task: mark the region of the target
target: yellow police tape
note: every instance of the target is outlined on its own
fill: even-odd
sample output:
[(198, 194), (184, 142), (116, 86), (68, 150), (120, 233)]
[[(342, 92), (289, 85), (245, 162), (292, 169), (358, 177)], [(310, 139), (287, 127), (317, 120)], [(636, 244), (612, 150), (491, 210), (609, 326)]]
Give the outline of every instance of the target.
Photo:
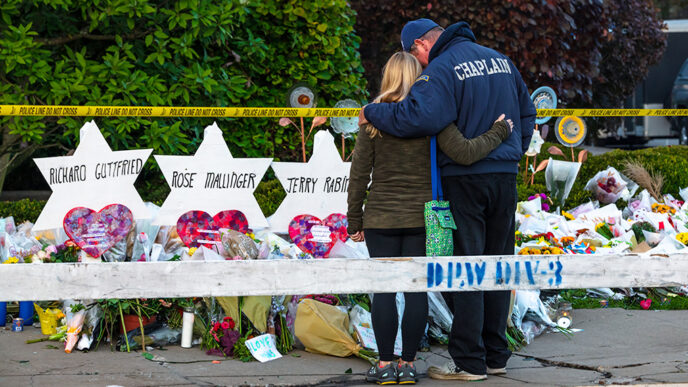
[[(0, 116), (72, 116), (95, 117), (211, 117), (215, 118), (238, 117), (313, 117), (317, 116), (334, 117), (356, 117), (361, 109), (351, 108), (279, 108), (251, 107), (176, 107), (90, 106), (0, 105)], [(568, 116), (591, 117), (624, 117), (647, 116), (688, 116), (688, 109), (538, 109), (538, 117), (561, 117)]]

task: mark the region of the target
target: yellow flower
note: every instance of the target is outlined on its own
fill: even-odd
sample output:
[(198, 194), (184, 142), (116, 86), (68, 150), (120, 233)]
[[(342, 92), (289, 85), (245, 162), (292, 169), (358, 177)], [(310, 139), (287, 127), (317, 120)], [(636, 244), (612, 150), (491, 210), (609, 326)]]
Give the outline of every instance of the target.
[(562, 210), (561, 213), (566, 219), (571, 220), (575, 220), (574, 216), (571, 214)]
[(19, 259), (15, 257), (10, 257), (5, 261), (4, 260), (3, 264), (14, 264), (19, 262)]
[(189, 249), (188, 254), (190, 256), (194, 256), (192, 255), (196, 252), (197, 248), (195, 247), (193, 247)]
[(667, 214), (665, 213), (670, 213), (674, 215), (676, 211), (675, 209), (667, 205), (655, 203), (652, 206), (652, 211), (656, 213)]
[(685, 245), (688, 245), (688, 233), (678, 233), (676, 237), (678, 241), (679, 241)]
[(527, 247), (525, 247), (519, 251), (518, 255), (531, 255), (531, 249)]

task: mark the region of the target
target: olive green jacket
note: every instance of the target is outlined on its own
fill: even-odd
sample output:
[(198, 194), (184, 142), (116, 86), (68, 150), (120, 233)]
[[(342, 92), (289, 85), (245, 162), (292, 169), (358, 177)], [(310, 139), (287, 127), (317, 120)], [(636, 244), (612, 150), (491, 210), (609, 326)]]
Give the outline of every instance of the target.
[[(348, 230), (350, 234), (369, 228), (407, 228), (424, 226), (424, 203), (431, 200), (430, 147), (430, 138), (403, 139), (384, 133), (371, 138), (365, 129), (361, 128), (356, 141), (350, 173), (350, 180), (348, 188)], [(459, 164), (469, 165), (484, 158), (512, 133), (505, 121), (497, 121), (487, 133), (473, 139), (466, 139), (453, 123), (438, 134), (438, 144), (442, 151)], [(364, 211), (363, 206), (369, 189)]]

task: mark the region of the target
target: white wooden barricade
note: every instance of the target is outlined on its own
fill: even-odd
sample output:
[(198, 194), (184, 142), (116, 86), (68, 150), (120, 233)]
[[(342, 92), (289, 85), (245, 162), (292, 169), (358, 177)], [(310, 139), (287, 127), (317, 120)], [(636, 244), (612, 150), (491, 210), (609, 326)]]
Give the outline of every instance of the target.
[(658, 256), (640, 255), (594, 255), (533, 256), (498, 256), (418, 258), (283, 260), (196, 262), (149, 262), (54, 264), (22, 264), (0, 265), (0, 301), (124, 298), (231, 296), (328, 293), (333, 294), (413, 291), (459, 291), (525, 289), (556, 289), (614, 287), (649, 287), (688, 285), (688, 254), (675, 254)]

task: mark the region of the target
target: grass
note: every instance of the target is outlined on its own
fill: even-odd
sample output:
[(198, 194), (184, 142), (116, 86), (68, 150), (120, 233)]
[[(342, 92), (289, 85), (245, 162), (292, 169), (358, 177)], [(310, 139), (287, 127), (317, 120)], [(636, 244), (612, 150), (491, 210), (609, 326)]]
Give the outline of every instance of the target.
[[(653, 289), (644, 289), (643, 292), (647, 294), (649, 299), (653, 299), (649, 310), (688, 310), (688, 297), (679, 295), (673, 297), (667, 296), (663, 296)], [(565, 290), (560, 293), (564, 300), (570, 302), (574, 309), (591, 309), (604, 308), (600, 301), (605, 299), (599, 298), (586, 297), (587, 292), (584, 288), (574, 290)], [(621, 300), (606, 299), (608, 303), (607, 308), (621, 308), (631, 310), (641, 310), (640, 302), (644, 299), (637, 295), (632, 297), (627, 297)]]

